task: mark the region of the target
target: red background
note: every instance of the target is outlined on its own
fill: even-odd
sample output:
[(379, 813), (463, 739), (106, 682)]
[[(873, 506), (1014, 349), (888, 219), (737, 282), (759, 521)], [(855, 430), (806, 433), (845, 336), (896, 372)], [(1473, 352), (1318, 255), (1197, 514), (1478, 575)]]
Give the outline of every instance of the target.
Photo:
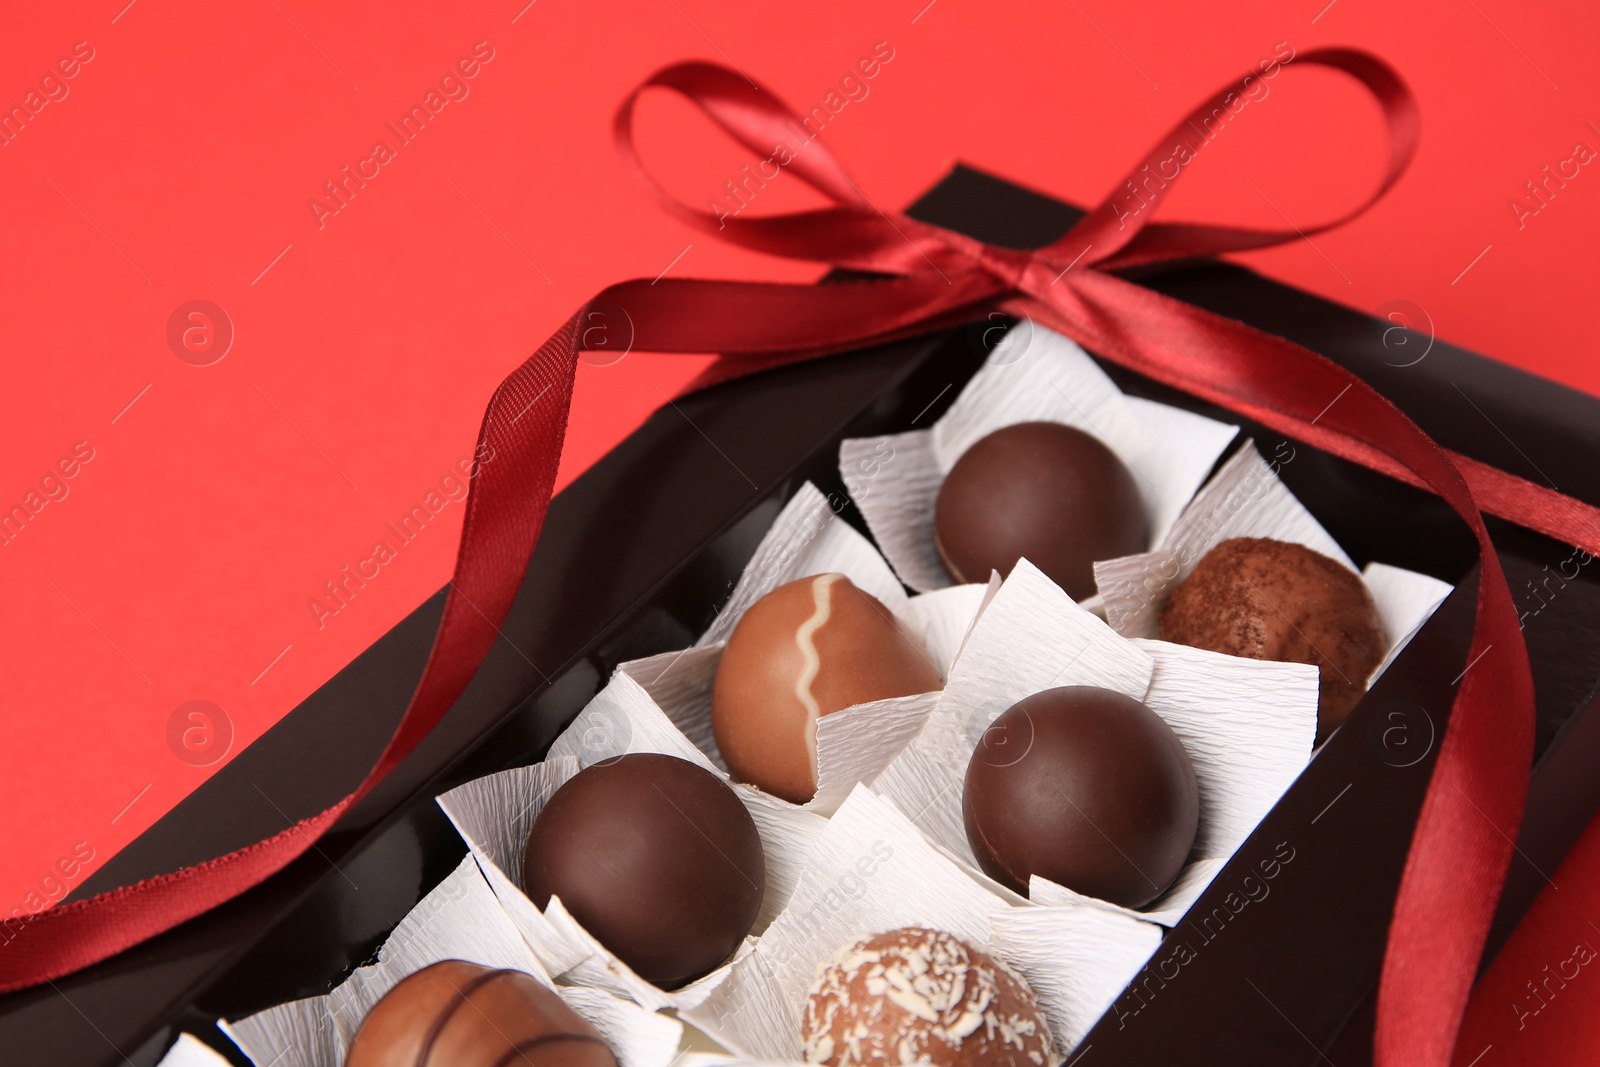
[[(1000, 6), (956, 0), (748, 5), (712, 0), (552, 1), (400, 6), (265, 0), (228, 9), (169, 0), (111, 0), (66, 10), (46, 5), (0, 36), (0, 107), (18, 105), (80, 40), (94, 55), (0, 152), (8, 253), (0, 262), (5, 370), (0, 402), (0, 510), (23, 503), (57, 461), (85, 441), (94, 455), (0, 552), (0, 596), (10, 624), (0, 650), (5, 746), (0, 751), (0, 914), (46, 905), (155, 820), (226, 760), (215, 737), (206, 767), (176, 757), (167, 723), (180, 704), (205, 699), (224, 709), (235, 754), (446, 580), (463, 509), (450, 502), (400, 556), (321, 625), (307, 604), (468, 456), (491, 388), (592, 291), (627, 276), (812, 277), (820, 270), (723, 248), (667, 220), (628, 179), (610, 146), (609, 115), (628, 90), (658, 65), (690, 56), (730, 62), (807, 110), (880, 41), (895, 55), (823, 133), (876, 204), (902, 207), (959, 159), (1082, 204), (1099, 200), (1135, 156), (1196, 101), (1279, 49), (1351, 43), (1382, 54), (1409, 78), (1425, 117), (1419, 158), (1391, 196), (1358, 222), (1309, 244), (1241, 257), (1259, 270), (1363, 310), (1409, 300), (1415, 326), (1580, 388), (1600, 392), (1585, 314), (1594, 297), (1593, 247), (1600, 232), (1600, 168), (1585, 167), (1521, 225), (1508, 203), (1582, 141), (1600, 149), (1596, 18), (1587, 6), (1474, 0), (1382, 6), (1356, 0), (1129, 6), (1102, 0)], [(1339, 75), (1290, 68), (1188, 175), (1165, 215), (1301, 228), (1356, 200), (1378, 175), (1379, 116)], [(632, 355), (609, 367), (583, 367), (563, 469), (568, 480), (692, 376), (701, 360)], [(645, 158), (685, 200), (704, 204), (746, 161), (675, 100), (649, 98), (640, 113)], [(455, 100), (321, 226), (307, 203), (377, 142), (480, 41), (494, 51)], [(223, 307), (236, 333), (224, 359), (203, 368), (178, 360), (165, 339), (173, 310), (198, 297)], [(758, 193), (754, 213), (811, 202), (788, 175)], [(1516, 442), (1537, 462), (1539, 441)]]

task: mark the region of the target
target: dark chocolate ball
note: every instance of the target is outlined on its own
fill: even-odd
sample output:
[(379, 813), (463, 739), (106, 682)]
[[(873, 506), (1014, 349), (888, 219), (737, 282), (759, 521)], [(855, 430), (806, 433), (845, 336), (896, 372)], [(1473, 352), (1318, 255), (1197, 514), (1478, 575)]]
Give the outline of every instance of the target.
[(1131, 472), (1105, 444), (1078, 429), (1052, 422), (1028, 422), (1005, 427), (977, 441), (955, 463), (939, 491), (935, 512), (935, 542), (944, 565), (956, 582), (985, 582), (994, 570), (1005, 576), (1024, 556), (1077, 601), (1096, 593), (1092, 563), (1142, 552), (1148, 548), (1148, 528), (1144, 505)]
[(447, 960), (427, 967), (405, 978), (385, 995), (363, 1020), (345, 1060), (346, 1067), (499, 1067), (513, 1063), (521, 1067), (616, 1067), (617, 1061), (596, 1030), (547, 987), (528, 974), (512, 970), (497, 970), (458, 960)]
[(835, 1067), (912, 1063), (936, 1067), (1043, 1067), (1051, 1061), (1051, 1037), (1045, 1019), (1025, 980), (998, 960), (946, 932), (910, 927), (875, 935), (845, 947), (822, 972), (809, 992), (801, 1033), (804, 1062)]
[(635, 753), (586, 768), (560, 787), (537, 816), (527, 838), (523, 863), (523, 889), (538, 907), (545, 908), (553, 894), (582, 926), (641, 977), (665, 989), (674, 989), (709, 973), (731, 956), (754, 925), (765, 888), (765, 859), (754, 820), (730, 787), (714, 774), (690, 762), (665, 754)]
[(996, 719), (977, 744), (966, 774), (963, 809), (967, 838), (983, 871), (1015, 891), (1026, 894), (1030, 876), (1037, 875), (1081, 893), (1128, 907), (1139, 908), (1159, 897), (1178, 876), (1190, 852), (1197, 831), (1199, 804), (1196, 776), (1188, 754), (1172, 729), (1144, 704), (1122, 694), (1097, 687), (1077, 686), (1046, 690), (1018, 702)]
[(1367, 679), (1386, 653), (1387, 643), (1374, 600), (1361, 578), (1345, 566), (1302, 545), (1268, 539), (1240, 538), (1221, 542), (1208, 553), (1172, 595), (1161, 617), (1161, 634), (1164, 640), (1246, 658), (1311, 664), (1319, 668), (1318, 743), (1342, 725), (1366, 691)]
[(817, 719), (857, 704), (939, 690), (942, 678), (926, 652), (880, 601), (853, 585), (845, 575), (829, 573), (801, 579), (770, 591), (747, 610), (731, 635), (719, 663), (713, 689), (711, 719), (717, 746), (734, 777), (797, 804), (811, 800), (817, 789)]

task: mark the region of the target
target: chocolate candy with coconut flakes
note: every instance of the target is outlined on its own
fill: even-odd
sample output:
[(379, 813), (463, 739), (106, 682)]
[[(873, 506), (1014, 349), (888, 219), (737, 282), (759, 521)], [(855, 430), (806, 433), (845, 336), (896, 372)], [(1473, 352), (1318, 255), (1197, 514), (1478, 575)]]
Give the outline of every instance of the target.
[(1338, 562), (1299, 544), (1261, 538), (1237, 538), (1218, 543), (1173, 593), (1161, 616), (1161, 636), (1165, 640), (1241, 657), (1310, 664), (1319, 668), (1318, 744), (1342, 724), (1365, 693), (1368, 679), (1387, 651), (1386, 635), (1373, 598), (1360, 576)]
[(445, 960), (418, 971), (398, 983), (367, 1014), (350, 1047), (345, 1067), (593, 1067), (617, 1067), (617, 1061), (594, 1027), (571, 1009), (556, 993), (525, 972), (491, 968), (459, 960)]
[(1050, 1062), (1051, 1037), (1042, 1012), (1025, 980), (1001, 962), (948, 933), (909, 926), (872, 936), (848, 946), (824, 969), (809, 992), (802, 1025), (803, 1058), (808, 1063), (842, 1067), (888, 1064), (926, 1064), (935, 1067), (1043, 1067)]
[(728, 640), (714, 680), (711, 717), (716, 744), (733, 776), (793, 803), (805, 803), (814, 797), (817, 786), (817, 723), (820, 718), (858, 704), (934, 691), (942, 687), (939, 672), (921, 645), (882, 603), (840, 574), (832, 573), (804, 578), (770, 591), (747, 610)]

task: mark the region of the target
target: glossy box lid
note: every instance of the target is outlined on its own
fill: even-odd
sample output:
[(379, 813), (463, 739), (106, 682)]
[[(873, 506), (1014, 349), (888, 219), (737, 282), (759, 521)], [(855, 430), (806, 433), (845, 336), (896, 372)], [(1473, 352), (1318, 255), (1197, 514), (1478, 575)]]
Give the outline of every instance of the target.
[[(686, 645), (705, 627), (782, 503), (807, 478), (843, 499), (835, 462), (840, 438), (899, 430), (937, 415), (982, 360), (981, 332), (964, 330), (731, 382), (662, 410), (557, 498), (522, 591), (490, 658), (436, 734), (308, 855), (246, 897), (52, 988), (0, 998), (0, 1041), (10, 1063), (154, 1063), (183, 1028), (226, 1047), (212, 1021), (325, 990), (374, 951), (386, 933), (465, 851), (431, 798), (450, 784), (536, 758), (620, 661)], [(1394, 892), (1432, 758), (1397, 757), (1383, 734), (1397, 724), (1425, 741), (1442, 729), (1471, 626), (1472, 544), (1444, 507), (1424, 494), (1298, 444), (1300, 459), (1281, 476), (1359, 564), (1375, 557), (1462, 584), (1249, 840), (1087, 1040), (1098, 1063), (1313, 1062), (1341, 1036), (1358, 1054)], [(1290, 338), (1342, 362), (1391, 397), (1442, 444), (1600, 504), (1600, 401), (1223, 264), (1197, 263), (1144, 279), (1153, 288)], [(204, 859), (277, 832), (348, 793), (383, 746), (419, 674), (443, 600), (435, 595), (80, 887), (81, 897)], [(1499, 522), (1491, 526), (1525, 619), (1539, 697), (1541, 761), (1494, 942), (1501, 942), (1600, 803), (1600, 785), (1587, 770), (1600, 755), (1600, 717), (1592, 715), (1600, 671), (1600, 581), (1586, 571), (1560, 578), (1572, 549)], [(911, 213), (1001, 245), (1039, 246), (1062, 234), (1077, 210), (966, 168), (955, 169)], [(1205, 404), (1111, 367), (1124, 390), (1212, 414)], [(1244, 876), (1271, 870), (1268, 892), (1239, 893)], [(1547, 443), (1541, 471), (1512, 441)], [(1279, 435), (1244, 424), (1268, 445)]]

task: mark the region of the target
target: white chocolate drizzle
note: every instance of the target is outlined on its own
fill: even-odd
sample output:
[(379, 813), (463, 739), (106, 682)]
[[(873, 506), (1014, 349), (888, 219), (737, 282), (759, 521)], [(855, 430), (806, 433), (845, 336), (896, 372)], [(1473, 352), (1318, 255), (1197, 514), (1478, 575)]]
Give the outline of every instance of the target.
[(802, 657), (802, 668), (795, 682), (795, 696), (807, 713), (807, 719), (804, 731), (811, 767), (813, 783), (817, 777), (817, 722), (821, 715), (820, 706), (811, 688), (820, 670), (820, 656), (815, 644), (815, 633), (830, 620), (832, 604), (832, 586), (845, 576), (835, 573), (818, 575), (812, 582), (814, 612), (797, 627), (795, 640)]

